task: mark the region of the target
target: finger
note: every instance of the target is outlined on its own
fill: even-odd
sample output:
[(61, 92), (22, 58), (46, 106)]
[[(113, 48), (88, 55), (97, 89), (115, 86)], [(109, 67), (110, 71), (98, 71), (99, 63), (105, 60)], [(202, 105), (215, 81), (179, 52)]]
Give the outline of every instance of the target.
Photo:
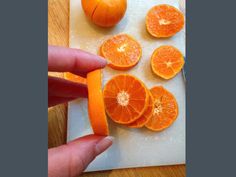
[(74, 82), (60, 78), (49, 76), (48, 77), (48, 96), (60, 97), (75, 98), (82, 97), (86, 97), (88, 96), (88, 92), (87, 87), (85, 84), (79, 83)]
[(87, 73), (96, 69), (102, 68), (106, 66), (107, 62), (106, 60), (99, 56), (77, 49), (66, 48), (62, 47), (50, 46), (48, 48), (48, 70), (50, 71), (63, 72), (71, 72), (75, 74), (84, 75)]
[(92, 135), (88, 135), (88, 136), (83, 137), (71, 142), (66, 145), (61, 146), (56, 148), (49, 149), (48, 152), (48, 177), (73, 177), (77, 176), (83, 172), (91, 161), (95, 159), (95, 157), (104, 151), (113, 144), (112, 143), (113, 138), (108, 136), (108, 137)]
[(59, 104), (68, 102), (77, 99), (73, 97), (72, 98), (70, 97), (61, 97), (49, 96), (48, 99), (48, 107), (51, 107)]

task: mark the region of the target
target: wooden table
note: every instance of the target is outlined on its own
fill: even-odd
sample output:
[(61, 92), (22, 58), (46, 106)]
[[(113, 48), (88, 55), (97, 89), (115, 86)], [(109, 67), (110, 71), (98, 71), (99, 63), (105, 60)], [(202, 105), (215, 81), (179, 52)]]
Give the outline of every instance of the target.
[[(69, 0), (48, 0), (48, 44), (51, 45), (69, 46)], [(185, 177), (185, 165), (178, 165), (174, 166), (156, 167), (141, 168), (137, 168), (118, 170), (113, 170), (102, 172), (87, 173), (82, 175), (84, 177)], [(48, 110), (48, 148), (58, 146), (66, 142), (66, 136), (67, 114), (67, 105), (58, 105)], [(50, 73), (51, 75), (62, 76), (61, 74), (57, 73)]]

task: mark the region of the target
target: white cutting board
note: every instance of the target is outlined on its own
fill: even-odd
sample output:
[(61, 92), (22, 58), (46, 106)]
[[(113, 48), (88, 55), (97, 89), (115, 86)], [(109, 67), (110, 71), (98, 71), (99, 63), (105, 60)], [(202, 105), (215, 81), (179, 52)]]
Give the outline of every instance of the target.
[[(97, 27), (87, 20), (81, 8), (80, 0), (70, 0), (70, 47), (75, 48), (79, 48), (97, 54), (100, 46), (103, 41), (114, 34), (123, 33), (127, 33), (131, 35), (139, 41), (143, 48), (142, 58), (136, 67), (126, 72), (136, 76), (140, 79), (150, 88), (156, 85), (162, 85), (174, 94), (177, 100), (179, 108), (179, 114), (177, 119), (171, 127), (161, 132), (153, 132), (145, 128), (139, 129), (133, 129), (114, 123), (109, 119), (110, 134), (115, 137), (114, 142), (111, 148), (96, 158), (88, 167), (86, 171), (92, 171), (113, 169), (134, 167), (155, 166), (178, 164), (185, 164), (185, 85), (181, 73), (169, 81), (165, 81), (153, 75), (150, 66), (150, 57), (154, 49), (161, 45), (168, 44), (176, 47), (185, 54), (185, 31), (184, 29), (173, 37), (166, 39), (153, 39), (147, 32), (145, 26), (145, 15), (150, 8), (155, 5), (165, 3), (178, 7), (178, 0), (128, 0), (128, 8), (125, 16), (121, 22), (115, 27), (110, 29), (105, 29)], [(81, 136), (92, 133), (88, 118), (87, 105), (87, 99), (79, 99), (69, 103), (68, 112), (68, 127), (67, 142)], [(116, 71), (106, 67), (103, 72), (104, 76), (103, 86), (113, 75), (125, 72)]]

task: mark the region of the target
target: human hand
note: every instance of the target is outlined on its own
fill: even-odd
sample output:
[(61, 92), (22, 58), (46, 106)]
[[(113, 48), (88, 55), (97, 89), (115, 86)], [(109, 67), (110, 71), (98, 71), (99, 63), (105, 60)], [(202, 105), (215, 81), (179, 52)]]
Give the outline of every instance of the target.
[[(113, 138), (108, 136), (87, 135), (61, 146), (49, 149), (48, 152), (48, 177), (75, 177), (82, 173), (86, 168), (91, 161), (95, 159), (97, 155), (98, 155), (107, 149), (112, 143)], [(63, 48), (64, 47), (48, 46), (48, 70), (55, 72), (70, 72), (85, 77), (87, 73), (93, 70), (105, 67), (107, 61), (101, 58), (101, 57), (84, 52), (80, 50)], [(48, 77), (48, 107), (58, 104), (70, 101), (79, 97), (87, 97), (87, 86), (83, 84), (75, 83), (64, 79), (53, 77)]]
[[(52, 46), (48, 46), (48, 71), (57, 72), (70, 72), (81, 76), (86, 78), (87, 73), (96, 69), (105, 67), (107, 63), (106, 60), (96, 55), (91, 54), (78, 49), (74, 49)], [(87, 85), (73, 82), (60, 78), (48, 76), (48, 106), (50, 107), (62, 103), (70, 101), (79, 97), (87, 97)]]

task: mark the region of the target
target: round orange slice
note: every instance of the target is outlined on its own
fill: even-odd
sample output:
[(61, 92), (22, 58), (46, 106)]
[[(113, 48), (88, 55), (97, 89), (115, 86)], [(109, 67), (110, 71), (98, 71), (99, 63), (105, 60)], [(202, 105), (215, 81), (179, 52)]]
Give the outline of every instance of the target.
[(101, 70), (96, 70), (87, 74), (87, 78), (88, 96), (88, 110), (90, 122), (93, 130), (94, 134), (100, 135), (104, 135), (104, 136), (109, 134), (109, 132), (107, 120), (105, 110), (103, 96), (101, 86), (102, 79), (102, 75)]
[(141, 45), (134, 39), (130, 36), (126, 34), (120, 34), (114, 36), (107, 40), (103, 43), (100, 49), (101, 55), (105, 58), (111, 63), (107, 64), (112, 68), (118, 70), (126, 70), (131, 68), (136, 65), (139, 61), (142, 53)]
[(160, 38), (163, 37), (170, 37), (174, 35), (182, 29), (184, 25), (184, 15), (176, 8), (172, 6), (165, 4), (161, 4), (163, 5), (158, 5), (151, 8), (147, 14), (146, 19), (146, 26), (147, 30), (152, 36)]
[(80, 83), (85, 84), (86, 84), (86, 78), (84, 78), (78, 75), (73, 74), (69, 72), (68, 72), (64, 73), (65, 80), (66, 79), (67, 79), (71, 81)]
[(171, 93), (161, 86), (155, 86), (157, 87), (153, 87), (150, 91), (153, 96), (154, 100), (154, 110), (152, 115), (150, 119), (146, 124), (145, 126), (149, 129), (155, 131), (159, 131), (163, 130), (167, 128), (176, 120), (178, 113), (178, 106), (175, 98), (172, 93)]
[(103, 92), (104, 100), (106, 111), (110, 118), (115, 122), (122, 124), (127, 124), (131, 123), (140, 118), (140, 117), (144, 112), (146, 109), (148, 105), (149, 98), (148, 93), (148, 91), (143, 83), (133, 76), (126, 74), (122, 74), (115, 76), (110, 80), (107, 83), (104, 88)]
[(149, 94), (149, 102), (147, 107), (143, 114), (139, 119), (135, 121), (130, 124), (126, 125), (129, 127), (134, 128), (138, 128), (142, 127), (148, 122), (151, 117), (153, 113), (154, 107), (154, 102), (153, 97), (149, 91), (148, 90)]
[(178, 49), (172, 46), (161, 46), (154, 51), (151, 58), (151, 66), (154, 73), (159, 76), (165, 79), (169, 79), (174, 77), (174, 76), (180, 72), (185, 62), (182, 54)]

